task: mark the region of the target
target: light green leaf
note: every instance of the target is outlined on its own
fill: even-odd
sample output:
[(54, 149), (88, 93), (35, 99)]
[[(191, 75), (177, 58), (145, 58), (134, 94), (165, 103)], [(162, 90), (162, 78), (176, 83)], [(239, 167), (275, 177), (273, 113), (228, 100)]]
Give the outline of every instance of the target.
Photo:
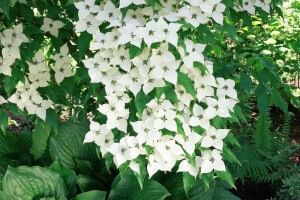
[(55, 172), (48, 169), (37, 166), (33, 167), (22, 166), (15, 168), (9, 167), (3, 179), (3, 190), (7, 199), (16, 200), (22, 199), (23, 200), (41, 199), (44, 197), (53, 197), (56, 199), (63, 198), (67, 193), (63, 180), (59, 175), (59, 174)]
[(178, 72), (178, 84), (182, 85), (185, 89), (187, 93), (190, 93), (195, 99), (196, 95), (196, 94), (193, 82), (192, 81), (187, 75), (181, 72)]

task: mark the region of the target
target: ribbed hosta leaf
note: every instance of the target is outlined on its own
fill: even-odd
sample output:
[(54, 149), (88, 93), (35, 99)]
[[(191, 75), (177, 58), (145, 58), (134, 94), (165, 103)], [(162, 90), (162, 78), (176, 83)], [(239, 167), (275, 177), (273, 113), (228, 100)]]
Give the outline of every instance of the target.
[(67, 193), (65, 187), (63, 180), (59, 175), (59, 174), (55, 172), (45, 168), (39, 167), (38, 166), (34, 167), (20, 166), (22, 167), (13, 168), (9, 167), (3, 179), (3, 188), (4, 194), (6, 199), (13, 200), (17, 200), (21, 199), (24, 200), (41, 199), (45, 197), (51, 198), (58, 199), (65, 197)]
[(94, 144), (83, 144), (84, 138), (87, 131), (87, 126), (83, 126), (78, 124), (70, 123), (66, 123), (59, 125), (57, 134), (50, 139), (50, 143), (49, 150), (52, 160), (59, 160), (62, 164), (64, 166), (71, 169), (76, 169), (76, 164), (75, 159), (87, 160), (92, 162), (96, 160), (97, 158)]

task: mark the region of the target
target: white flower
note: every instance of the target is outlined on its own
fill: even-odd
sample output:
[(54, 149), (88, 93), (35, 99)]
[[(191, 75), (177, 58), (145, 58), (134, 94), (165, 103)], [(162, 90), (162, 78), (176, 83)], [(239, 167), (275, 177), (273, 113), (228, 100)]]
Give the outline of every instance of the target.
[(69, 67), (70, 63), (71, 63), (71, 59), (68, 53), (69, 53), (69, 50), (67, 44), (64, 44), (60, 49), (60, 53), (55, 54), (52, 59), (55, 61), (55, 65), (51, 68), (55, 71), (55, 78), (57, 83), (60, 84), (64, 79), (64, 78), (73, 76), (73, 74)]
[(159, 41), (159, 39), (155, 33), (157, 30), (157, 26), (155, 21), (153, 20), (152, 20), (148, 22), (147, 23), (145, 27), (137, 27), (134, 32), (134, 36), (135, 35), (139, 38), (144, 39), (144, 40), (148, 47), (152, 46), (150, 45), (152, 44)]
[(265, 11), (268, 13), (270, 12), (270, 6), (271, 0), (256, 0), (254, 5), (258, 7), (260, 7)]
[(194, 62), (199, 62), (204, 63), (204, 57), (202, 54), (206, 46), (206, 45), (198, 43), (196, 44), (194, 44), (192, 40), (187, 39), (184, 41), (186, 48), (185, 50), (183, 47), (178, 47), (178, 50), (182, 58), (184, 63), (188, 68), (192, 68), (194, 66)]
[[(194, 126), (200, 126), (205, 129), (208, 129), (210, 125), (209, 119), (204, 117), (203, 114), (204, 114), (203, 109), (202, 107), (197, 104), (194, 104), (193, 111), (193, 116), (191, 117), (189, 122), (190, 126), (196, 127)], [(202, 116), (201, 118), (199, 117)]]
[(178, 168), (177, 172), (187, 172), (191, 174), (192, 176), (197, 177), (199, 170), (200, 167), (203, 161), (202, 157), (196, 156), (195, 160), (196, 162), (196, 166), (194, 166), (187, 160), (186, 159), (182, 161), (181, 162)]
[(168, 43), (162, 43), (159, 48), (155, 49), (152, 49), (152, 54), (150, 58), (150, 63), (152, 66), (159, 67), (163, 67), (167, 65), (171, 62), (175, 60), (175, 56), (168, 50), (169, 46)]
[(103, 9), (99, 11), (96, 17), (97, 20), (101, 22), (107, 21), (112, 25), (110, 26), (114, 26), (114, 24), (119, 24), (121, 20), (120, 21), (121, 15), (121, 11), (117, 8), (115, 6), (111, 1), (107, 1)]
[(120, 0), (120, 8), (124, 8), (127, 7), (132, 4), (139, 5), (146, 4), (145, 0)]
[(3, 98), (4, 97), (0, 95), (0, 105), (6, 103), (8, 102)]
[(173, 46), (177, 47), (178, 40), (178, 36), (177, 33), (179, 30), (181, 26), (181, 24), (173, 23), (168, 24), (162, 17), (158, 19), (157, 26), (158, 31), (155, 32), (156, 37), (159, 38), (160, 41), (166, 41), (173, 45)]
[(209, 15), (203, 11), (198, 7), (190, 6), (192, 7), (185, 6), (178, 10), (178, 16), (185, 19), (185, 20), (196, 28), (197, 27), (201, 24), (206, 24), (209, 20)]
[(129, 72), (131, 68), (131, 64), (130, 59), (129, 50), (124, 48), (125, 47), (121, 47), (118, 49), (113, 50), (113, 56), (110, 60), (110, 64), (114, 66), (118, 66), (122, 69), (128, 72)]
[(84, 19), (78, 21), (75, 26), (75, 30), (79, 32), (83, 32), (86, 31), (91, 34), (96, 34), (98, 30), (99, 25), (101, 25), (101, 22), (94, 17), (93, 15), (90, 15)]
[(217, 96), (227, 96), (234, 99), (237, 99), (237, 93), (235, 89), (234, 90), (235, 82), (233, 80), (229, 79), (225, 80), (224, 78), (217, 78), (218, 85), (216, 86), (218, 87), (217, 92)]
[(199, 76), (195, 77), (194, 82), (195, 82), (195, 86), (197, 93), (197, 97), (198, 101), (202, 101), (205, 97), (209, 97), (214, 96), (214, 91), (213, 87), (216, 87), (216, 81), (214, 76), (212, 75), (208, 75), (206, 76)]
[(107, 147), (108, 152), (110, 152), (113, 156), (114, 154), (114, 158), (113, 158), (117, 167), (124, 163), (128, 160), (133, 160), (139, 156), (140, 155), (146, 153), (140, 147), (136, 138), (132, 136), (126, 136), (122, 138), (121, 137), (120, 143), (116, 143), (112, 144), (108, 149)]
[(117, 44), (119, 45), (123, 45), (129, 43), (136, 46), (140, 48), (141, 47), (142, 39), (138, 37), (135, 35), (134, 34), (135, 28), (136, 30), (136, 25), (132, 24), (129, 23), (122, 27), (118, 28), (118, 32), (119, 31), (121, 35), (120, 36)]
[(215, 149), (211, 151), (208, 150), (204, 151), (202, 151), (202, 156), (203, 161), (201, 165), (201, 173), (208, 173), (214, 170), (219, 171), (226, 171), (225, 165), (222, 159), (222, 156), (220, 155), (220, 151), (219, 151)]
[(146, 143), (148, 145), (153, 146), (154, 142), (156, 142), (161, 139), (161, 134), (158, 130), (154, 128), (154, 122), (155, 118), (151, 117), (143, 121), (131, 122), (131, 124), (135, 132), (139, 134), (136, 137), (138, 141), (139, 144), (144, 144)]
[(144, 79), (144, 81), (143, 90), (146, 96), (149, 92), (150, 92), (155, 88), (164, 87), (165, 85), (165, 81), (163, 79), (159, 78), (154, 78), (153, 73), (151, 70), (148, 77), (147, 75)]
[(143, 77), (147, 76), (150, 70), (150, 66), (149, 59), (150, 50), (149, 49), (145, 47), (143, 50), (143, 52), (137, 56), (132, 59), (131, 62), (132, 62), (134, 66), (138, 67), (140, 73)]
[(3, 32), (3, 36), (5, 36), (1, 38), (1, 42), (5, 47), (4, 43), (10, 42), (8, 41), (10, 40), (14, 42), (12, 43), (18, 44), (15, 46), (19, 46), (23, 43), (25, 43), (29, 42), (28, 38), (26, 36), (23, 32), (23, 26), (22, 24), (18, 24), (12, 29), (5, 29)]
[(193, 155), (193, 154), (195, 150), (195, 144), (196, 144), (201, 140), (202, 136), (201, 136), (197, 133), (191, 130), (188, 124), (183, 124), (184, 134), (185, 132), (185, 137), (179, 134), (175, 135), (175, 140), (180, 144), (181, 144), (183, 148), (189, 155)]
[(230, 130), (228, 129), (216, 129), (215, 127), (211, 126), (206, 130), (206, 135), (202, 138), (201, 142), (201, 146), (204, 147), (213, 147), (219, 150), (222, 150), (223, 148), (223, 140), (227, 135)]
[(121, 77), (117, 82), (125, 86), (136, 96), (141, 89), (143, 82), (144, 84), (144, 80), (143, 78), (140, 74), (138, 68), (133, 68), (130, 72), (129, 74), (126, 74)]
[(94, 14), (98, 13), (100, 10), (100, 6), (96, 5), (95, 4), (95, 0), (85, 0), (84, 2), (80, 1), (82, 2), (75, 2), (74, 4), (75, 6), (78, 10), (78, 15), (80, 20), (87, 18), (89, 15), (93, 13)]
[(179, 67), (180, 63), (181, 62), (176, 60), (167, 64), (167, 66), (160, 67), (156, 67), (152, 70), (152, 74), (153, 78), (159, 79), (163, 78), (167, 81), (175, 85), (176, 85), (178, 77), (177, 71), (176, 71)]
[(43, 25), (41, 26), (41, 30), (45, 31), (43, 32), (48, 32), (52, 35), (56, 37), (58, 37), (59, 31), (59, 29), (63, 27), (64, 25), (64, 23), (58, 20), (55, 21), (49, 18), (45, 17), (43, 20)]
[(8, 76), (12, 76), (11, 75), (12, 70), (9, 63), (5, 62), (7, 60), (5, 59), (3, 60), (1, 56), (0, 59), (0, 75), (1, 73)]

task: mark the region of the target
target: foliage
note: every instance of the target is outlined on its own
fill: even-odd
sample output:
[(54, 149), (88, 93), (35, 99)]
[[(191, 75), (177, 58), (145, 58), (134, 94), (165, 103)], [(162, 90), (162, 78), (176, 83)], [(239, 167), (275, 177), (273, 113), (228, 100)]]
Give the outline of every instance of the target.
[[(293, 87), (284, 82), (292, 83), (299, 72), (299, 5), (294, 2), (280, 10), (281, 0), (263, 1), (256, 0), (246, 1), (195, 1), (123, 0), (117, 1), (87, 0), (83, 1), (63, 0), (44, 1), (40, 0), (1, 0), (0, 5), (0, 50), (0, 199), (119, 199), (239, 199), (228, 190), (235, 187), (235, 180), (278, 181), (282, 179), (283, 186), (280, 195), (287, 190), (295, 196), (298, 188), (293, 186), (298, 180), (290, 174), (292, 165), (288, 157), (300, 148), (289, 144), (289, 134), (293, 116), (288, 111), (289, 102), (296, 107), (300, 104)], [(25, 117), (27, 122), (34, 123), (34, 129), (24, 128), (20, 135), (15, 135), (6, 129), (13, 115)], [(279, 131), (273, 131), (268, 109), (273, 103), (287, 115)], [(256, 104), (260, 116), (252, 128), (252, 113)], [(289, 169), (284, 175), (280, 169)]]

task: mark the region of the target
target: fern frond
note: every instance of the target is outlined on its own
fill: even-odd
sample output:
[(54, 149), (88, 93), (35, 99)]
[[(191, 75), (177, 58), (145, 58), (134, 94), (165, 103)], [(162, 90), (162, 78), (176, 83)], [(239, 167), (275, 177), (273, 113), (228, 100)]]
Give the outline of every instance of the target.
[(265, 111), (267, 112), (260, 113), (256, 124), (255, 127), (255, 131), (253, 135), (253, 139), (256, 147), (258, 150), (263, 151), (272, 149), (273, 144), (272, 146), (273, 141), (272, 136), (270, 129), (271, 122), (270, 118), (269, 114), (270, 115), (269, 111)]

